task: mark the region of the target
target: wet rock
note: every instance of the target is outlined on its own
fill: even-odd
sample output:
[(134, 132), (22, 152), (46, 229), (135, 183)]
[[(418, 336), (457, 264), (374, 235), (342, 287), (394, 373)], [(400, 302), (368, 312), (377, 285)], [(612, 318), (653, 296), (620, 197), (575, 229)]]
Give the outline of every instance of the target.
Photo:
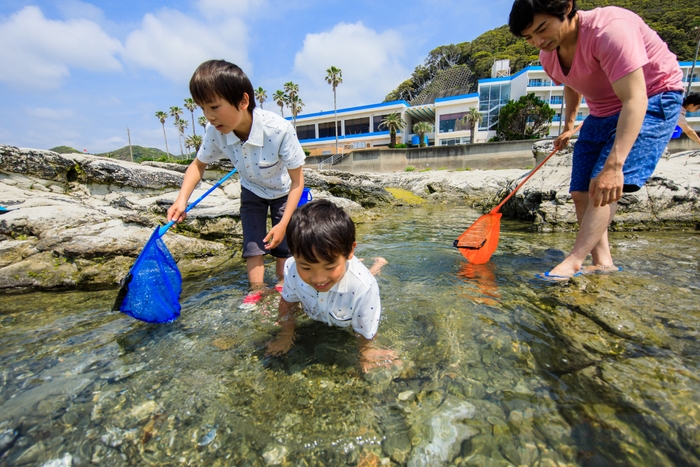
[(266, 465), (281, 465), (286, 461), (286, 457), (288, 453), (288, 449), (283, 446), (275, 444), (276, 445), (268, 445), (264, 450), (262, 454), (265, 464)]
[(6, 451), (11, 448), (15, 441), (19, 436), (19, 432), (15, 429), (7, 428), (0, 431), (0, 456)]
[(73, 456), (67, 452), (62, 458), (51, 460), (43, 464), (41, 467), (73, 467)]
[(46, 382), (40, 386), (34, 388), (20, 393), (5, 402), (0, 408), (0, 421), (5, 420), (10, 420), (33, 414), (37, 409), (40, 403), (48, 398), (52, 398), (61, 406), (65, 401), (75, 397), (94, 381), (96, 375), (92, 373), (84, 373), (75, 377), (63, 379), (58, 379)]
[(460, 422), (474, 418), (476, 408), (471, 403), (449, 396), (434, 410), (423, 408), (427, 413), (412, 417), (410, 433), (411, 441), (414, 446), (407, 464), (410, 467), (415, 467), (427, 465), (433, 465), (450, 460), (458, 454), (463, 441), (477, 434), (476, 430)]

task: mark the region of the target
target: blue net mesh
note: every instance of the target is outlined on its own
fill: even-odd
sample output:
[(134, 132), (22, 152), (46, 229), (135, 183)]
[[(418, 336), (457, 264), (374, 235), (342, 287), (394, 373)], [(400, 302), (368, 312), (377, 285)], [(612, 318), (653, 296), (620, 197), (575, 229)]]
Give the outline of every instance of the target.
[(115, 305), (122, 312), (139, 320), (151, 323), (165, 323), (173, 321), (179, 317), (181, 308), (179, 302), (182, 286), (182, 278), (175, 261), (162, 240), (159, 226), (151, 236), (148, 242), (132, 267), (124, 281)]

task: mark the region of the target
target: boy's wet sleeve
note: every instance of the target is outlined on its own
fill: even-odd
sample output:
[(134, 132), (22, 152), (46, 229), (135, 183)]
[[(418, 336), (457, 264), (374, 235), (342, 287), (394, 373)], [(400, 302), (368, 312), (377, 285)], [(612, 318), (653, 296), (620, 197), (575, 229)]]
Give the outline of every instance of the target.
[(376, 279), (356, 302), (356, 309), (353, 315), (352, 324), (354, 331), (368, 339), (372, 339), (376, 335), (381, 314), (381, 304), (378, 285)]

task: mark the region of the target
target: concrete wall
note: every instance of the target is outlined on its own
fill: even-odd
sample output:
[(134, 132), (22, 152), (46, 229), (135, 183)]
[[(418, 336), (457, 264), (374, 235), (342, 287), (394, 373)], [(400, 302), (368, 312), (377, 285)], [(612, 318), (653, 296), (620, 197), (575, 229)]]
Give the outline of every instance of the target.
[[(438, 146), (419, 148), (392, 149), (384, 148), (374, 148), (354, 150), (333, 166), (333, 169), (351, 172), (395, 172), (404, 171), (406, 167), (412, 166), (419, 170), (427, 168), (434, 169), (444, 168), (451, 169), (498, 169), (534, 167), (535, 161), (532, 151), (533, 140), (484, 143), (470, 145)], [(306, 157), (306, 167), (316, 168), (319, 162), (316, 158)]]
[(670, 153), (676, 153), (686, 151), (695, 151), (700, 150), (700, 148), (697, 143), (689, 138), (684, 134), (682, 134), (681, 137), (671, 139), (667, 147)]

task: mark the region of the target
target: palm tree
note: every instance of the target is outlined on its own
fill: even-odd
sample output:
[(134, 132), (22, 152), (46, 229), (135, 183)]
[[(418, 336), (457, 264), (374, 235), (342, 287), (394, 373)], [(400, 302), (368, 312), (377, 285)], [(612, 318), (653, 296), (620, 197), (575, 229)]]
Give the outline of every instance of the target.
[(195, 150), (195, 155), (199, 150), (202, 144), (203, 140), (202, 136), (196, 135), (191, 136), (186, 138), (186, 143), (190, 146), (188, 147), (193, 147)]
[[(171, 106), (169, 112), (170, 116), (173, 116), (175, 119), (174, 125), (177, 127), (180, 121), (180, 116), (183, 112), (182, 109), (176, 106)], [(178, 132), (179, 141), (181, 152), (181, 156), (183, 156), (183, 150), (182, 141), (179, 133)]]
[(287, 99), (287, 95), (283, 92), (285, 91), (277, 90), (273, 96), (273, 99), (280, 108), (281, 110), (282, 117), (284, 117), (284, 113), (283, 111), (285, 104), (286, 106)]
[(292, 114), (293, 125), (296, 130), (296, 117), (301, 111), (304, 106), (304, 103), (298, 95), (293, 96), (295, 97), (289, 99), (288, 104)]
[(184, 159), (184, 155), (182, 141), (184, 138), (184, 131), (188, 126), (188, 122), (185, 120), (181, 119), (173, 123), (178, 128), (179, 134), (181, 153), (182, 158)]
[(473, 144), (475, 143), (476, 135), (476, 129), (479, 124), (483, 121), (483, 116), (477, 108), (471, 108), (468, 113), (463, 116), (462, 120), (464, 124), (469, 126), (471, 132), (470, 139), (470, 143)]
[(333, 66), (326, 70), (327, 74), (325, 78), (328, 84), (332, 85), (332, 88), (334, 96), (334, 103), (335, 139), (335, 154), (339, 153), (338, 152), (338, 143), (337, 120), (337, 112), (336, 93), (336, 89), (338, 85), (342, 83), (342, 70)]
[(406, 125), (406, 123), (403, 119), (400, 113), (395, 112), (386, 116), (379, 125), (380, 128), (383, 127), (388, 129), (390, 133), (390, 142), (389, 147), (393, 149), (396, 145), (396, 136), (397, 132), (403, 129)]
[(260, 103), (260, 107), (262, 110), (263, 106), (263, 103), (266, 101), (267, 97), (266, 91), (261, 87), (258, 87), (258, 88), (254, 90), (255, 95), (255, 99)]
[(185, 98), (184, 101), (184, 106), (191, 112), (191, 116), (193, 129), (193, 135), (196, 135), (195, 126), (194, 115), (194, 111), (199, 107), (196, 103), (193, 98)]
[(284, 90), (288, 97), (288, 101), (292, 101), (298, 94), (299, 90), (298, 84), (294, 83), (290, 81), (284, 84)]
[(160, 121), (162, 125), (166, 150), (166, 154), (169, 159), (169, 153), (166, 134), (164, 123), (168, 116), (167, 112), (161, 111), (156, 111), (155, 115)]
[(284, 90), (287, 96), (286, 103), (289, 108), (292, 114), (293, 124), (296, 129), (296, 114), (293, 108), (298, 108), (297, 104), (301, 101), (299, 99), (298, 101), (299, 85), (290, 81), (284, 84)]
[(426, 134), (433, 131), (433, 125), (427, 122), (417, 122), (413, 127), (413, 132), (419, 136), (419, 147), (425, 147), (426, 145), (424, 138)]
[(205, 129), (208, 122), (207, 118), (204, 116), (200, 116), (198, 119), (198, 123)]

